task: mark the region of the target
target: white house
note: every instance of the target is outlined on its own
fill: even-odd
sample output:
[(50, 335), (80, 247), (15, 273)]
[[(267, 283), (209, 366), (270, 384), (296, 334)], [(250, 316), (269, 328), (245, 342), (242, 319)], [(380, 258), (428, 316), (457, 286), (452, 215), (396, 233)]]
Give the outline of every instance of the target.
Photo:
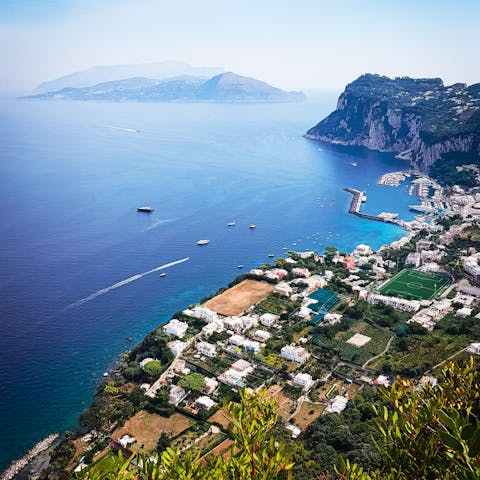
[(215, 403), (210, 397), (206, 396), (200, 396), (195, 402), (195, 406), (200, 409), (207, 410), (207, 411), (211, 409), (215, 404)]
[(198, 318), (208, 323), (215, 321), (218, 317), (217, 313), (205, 307), (197, 305), (191, 310), (189, 310), (189, 313), (183, 312), (192, 317)]
[(392, 296), (388, 296), (377, 294), (371, 294), (368, 298), (368, 302), (374, 305), (381, 303), (392, 306), (394, 309), (402, 311), (410, 312), (414, 312), (418, 311), (421, 306), (420, 302), (416, 300), (409, 300), (397, 297)]
[(244, 325), (242, 319), (239, 317), (228, 317), (223, 320), (223, 323), (226, 329), (239, 333), (244, 330)]
[(253, 336), (260, 341), (265, 342), (271, 337), (271, 334), (269, 332), (262, 330), (258, 329), (260, 330), (255, 330)]
[(186, 395), (186, 393), (185, 389), (179, 386), (173, 385), (175, 386), (172, 386), (169, 392), (169, 403), (177, 406)]
[(187, 323), (180, 321), (176, 319), (173, 319), (165, 325), (163, 327), (164, 332), (168, 335), (171, 335), (176, 336), (180, 338), (183, 338), (188, 328), (188, 327)]
[(209, 323), (205, 325), (202, 329), (202, 334), (207, 337), (211, 335), (212, 333), (217, 332), (221, 332), (224, 330), (224, 326), (222, 322), (221, 322), (217, 320)]
[(336, 397), (332, 399), (328, 406), (326, 407), (325, 411), (331, 413), (341, 413), (346, 407), (348, 402), (347, 398), (343, 396), (337, 395)]
[(292, 272), (291, 270), (292, 275), (296, 277), (300, 277), (307, 278), (311, 276), (311, 274), (309, 270), (305, 268), (292, 268)]
[(243, 346), (245, 341), (246, 340), (244, 336), (236, 334), (234, 334), (229, 338), (229, 342), (233, 345), (238, 346)]
[(212, 394), (216, 389), (219, 383), (214, 377), (206, 377), (205, 380), (205, 389), (207, 393)]
[(184, 349), (187, 344), (186, 343), (179, 340), (173, 340), (175, 341), (168, 342), (167, 345), (168, 347), (171, 351), (174, 356), (178, 356)]
[(281, 350), (280, 357), (293, 362), (302, 364), (306, 362), (310, 356), (310, 353), (302, 347), (293, 345), (295, 344), (285, 345)]
[(286, 283), (282, 282), (274, 286), (274, 290), (277, 292), (286, 296), (290, 296), (293, 290), (291, 286)]
[(372, 250), (370, 246), (364, 244), (360, 244), (358, 245), (357, 245), (353, 252), (354, 255), (370, 255), (372, 254)]
[(196, 350), (201, 354), (212, 358), (216, 356), (216, 354), (217, 354), (215, 345), (212, 344), (207, 342), (198, 342), (196, 345)]
[(306, 373), (299, 373), (294, 377), (293, 382), (293, 384), (301, 387), (305, 389), (307, 389), (312, 385), (313, 381), (312, 377), (310, 374)]
[(269, 327), (276, 323), (279, 318), (278, 316), (271, 313), (266, 313), (262, 315), (261, 315), (259, 320), (262, 325)]
[(464, 318), (472, 315), (472, 309), (467, 307), (465, 307), (458, 309), (455, 313), (455, 315)]

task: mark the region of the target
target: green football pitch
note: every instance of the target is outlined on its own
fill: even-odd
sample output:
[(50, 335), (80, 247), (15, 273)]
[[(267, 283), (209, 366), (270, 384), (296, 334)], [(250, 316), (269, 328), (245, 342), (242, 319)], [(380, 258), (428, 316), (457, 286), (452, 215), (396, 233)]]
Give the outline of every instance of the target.
[(404, 298), (422, 300), (420, 299), (431, 300), (437, 298), (451, 283), (451, 279), (445, 276), (421, 272), (416, 270), (408, 269), (404, 269), (383, 285), (379, 290), (381, 294), (386, 295), (396, 296)]

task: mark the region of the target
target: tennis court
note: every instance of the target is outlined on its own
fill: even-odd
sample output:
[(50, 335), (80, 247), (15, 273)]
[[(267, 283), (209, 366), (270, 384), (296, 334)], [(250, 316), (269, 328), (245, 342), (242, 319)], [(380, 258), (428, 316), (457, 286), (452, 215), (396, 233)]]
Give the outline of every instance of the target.
[(411, 269), (404, 269), (383, 285), (379, 290), (381, 294), (395, 296), (409, 299), (426, 300), (431, 300), (437, 298), (450, 285), (451, 281), (449, 277), (441, 275), (426, 273)]
[(307, 296), (317, 302), (317, 303), (308, 304), (308, 308), (318, 314), (311, 319), (310, 322), (315, 325), (319, 323), (332, 307), (338, 303), (339, 299), (335, 292), (330, 290), (324, 289), (318, 289)]

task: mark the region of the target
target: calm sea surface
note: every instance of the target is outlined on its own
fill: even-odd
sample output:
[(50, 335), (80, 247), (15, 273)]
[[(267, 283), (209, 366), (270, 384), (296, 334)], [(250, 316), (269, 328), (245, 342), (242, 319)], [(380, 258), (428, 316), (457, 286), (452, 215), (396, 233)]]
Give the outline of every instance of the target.
[[(124, 341), (127, 336), (138, 342), (149, 331), (169, 319), (171, 314), (223, 287), (238, 274), (238, 263), (249, 269), (268, 261), (267, 254), (284, 255), (283, 248), (323, 250), (329, 244), (348, 251), (361, 242), (377, 247), (404, 235), (396, 226), (362, 220), (346, 213), (351, 196), (341, 190), (346, 186), (368, 190), (364, 212), (392, 211), (409, 220), (408, 204), (413, 203), (406, 185), (398, 188), (376, 186), (381, 174), (407, 167), (387, 154), (331, 151), (301, 136), (332, 109), (336, 100), (266, 105), (163, 104), (1, 101), (0, 114), (0, 469), (49, 433), (73, 427), (80, 412), (87, 406), (102, 374), (130, 344)], [(65, 307), (117, 282), (187, 256), (191, 260), (167, 269), (164, 279), (156, 272), (120, 286), (76, 307)], [(156, 208), (152, 215), (136, 213), (136, 206), (151, 205)], [(207, 247), (196, 247), (195, 241), (205, 238), (211, 241)], [(248, 227), (251, 222), (258, 226), (253, 232)], [(234, 219), (236, 227), (226, 227)]]

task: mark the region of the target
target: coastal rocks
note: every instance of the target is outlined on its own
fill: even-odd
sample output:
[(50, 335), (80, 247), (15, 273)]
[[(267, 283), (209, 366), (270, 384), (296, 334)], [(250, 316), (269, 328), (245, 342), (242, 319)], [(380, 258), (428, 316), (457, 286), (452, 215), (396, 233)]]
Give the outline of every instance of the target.
[(445, 87), (440, 79), (429, 79), (391, 78), (367, 74), (348, 85), (339, 98), (336, 110), (305, 134), (307, 138), (339, 145), (362, 147), (383, 152), (396, 153), (399, 158), (409, 161), (414, 168), (426, 172), (443, 154), (454, 151), (463, 152), (480, 152), (480, 97), (478, 85), (467, 86), (463, 84)]

